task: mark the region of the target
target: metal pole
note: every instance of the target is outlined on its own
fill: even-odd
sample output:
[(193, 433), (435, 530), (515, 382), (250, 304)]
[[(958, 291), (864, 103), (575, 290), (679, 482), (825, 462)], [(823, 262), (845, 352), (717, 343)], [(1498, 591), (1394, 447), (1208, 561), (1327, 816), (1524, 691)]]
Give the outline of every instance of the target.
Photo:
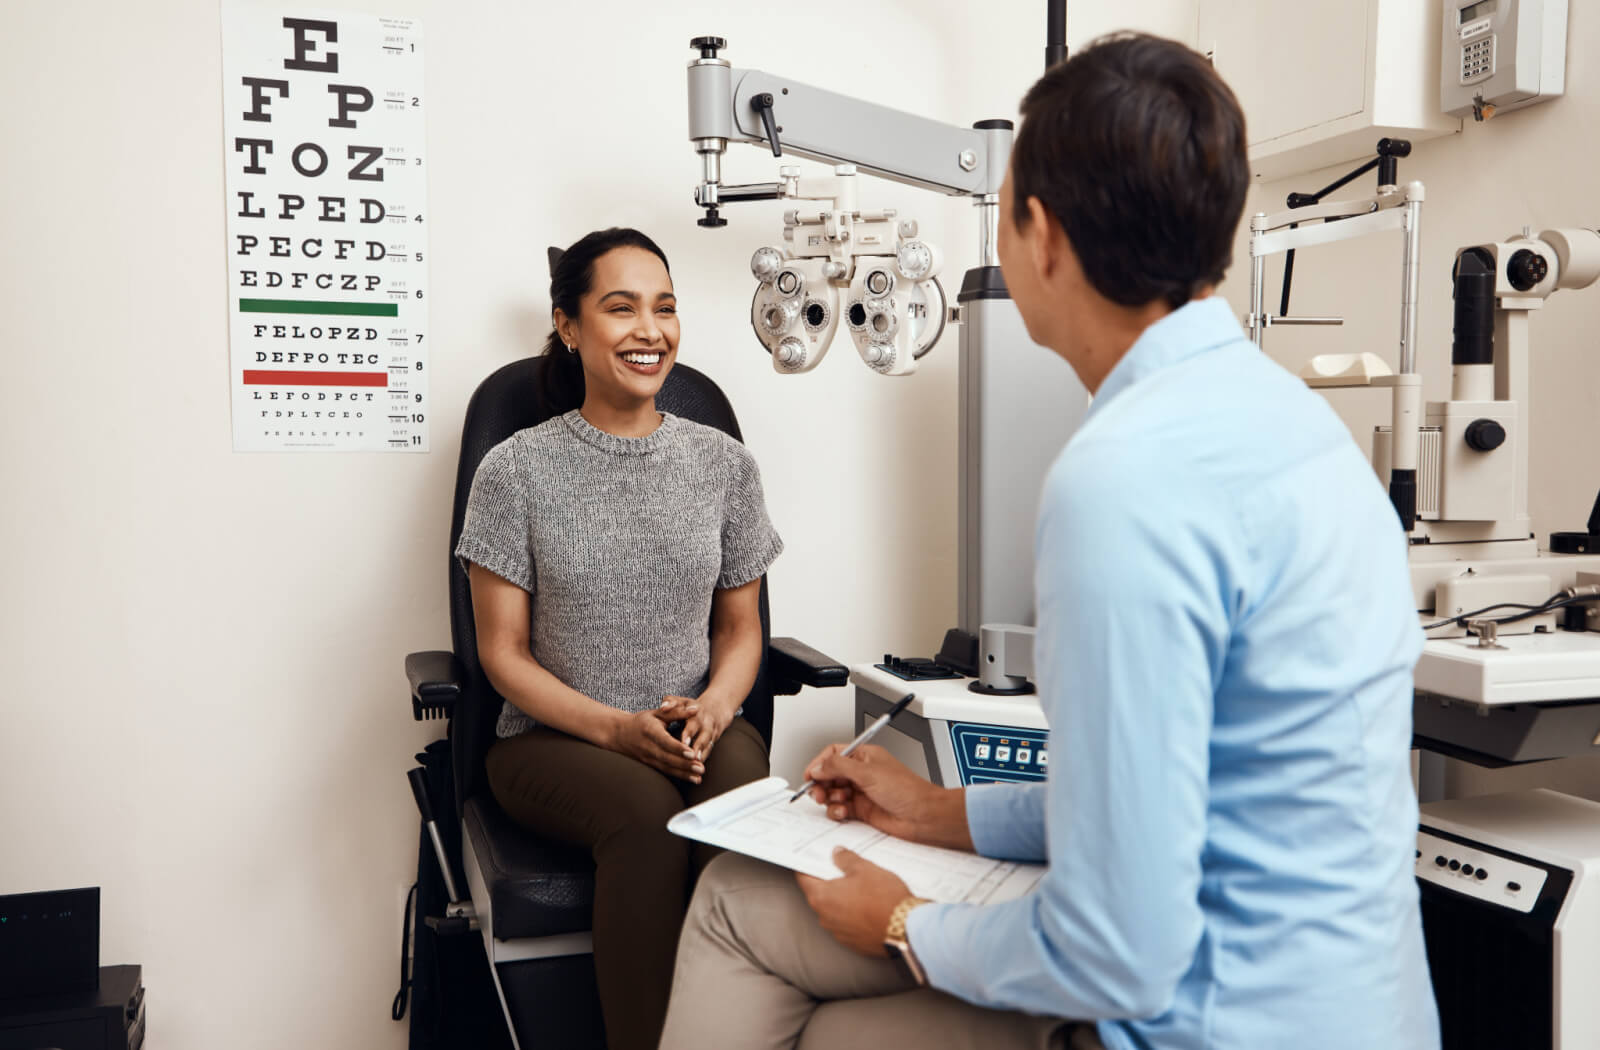
[(1065, 33), (1066, 13), (1066, 0), (1047, 0), (1047, 45), (1045, 66), (1047, 71), (1066, 58)]
[[(1251, 301), (1249, 323), (1251, 340), (1259, 347), (1263, 345), (1264, 313), (1264, 257), (1256, 252), (1256, 245), (1263, 231), (1252, 228), (1252, 250)], [(1265, 221), (1265, 213), (1258, 213), (1254, 218), (1257, 221)]]
[(1406, 215), (1405, 219), (1406, 231), (1403, 260), (1402, 327), (1399, 361), (1399, 373), (1404, 374), (1414, 373), (1416, 368), (1417, 310), (1419, 286), (1420, 242), (1420, 201), (1413, 199), (1405, 203)]
[(986, 195), (975, 198), (975, 205), (979, 210), (979, 266), (999, 266), (998, 253), (998, 224), (999, 220), (997, 195)]

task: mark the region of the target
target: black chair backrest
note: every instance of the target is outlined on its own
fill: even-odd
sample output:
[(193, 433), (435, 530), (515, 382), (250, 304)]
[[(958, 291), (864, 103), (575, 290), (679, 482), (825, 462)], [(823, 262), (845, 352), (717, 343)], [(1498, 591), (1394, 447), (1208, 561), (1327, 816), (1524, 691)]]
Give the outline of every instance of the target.
[[(540, 410), (534, 357), (502, 366), (482, 382), (469, 402), (464, 423), (450, 534), (449, 591), (453, 649), (464, 671), (464, 695), (452, 717), (451, 738), (458, 808), (485, 787), (484, 757), (495, 739), (494, 729), (503, 700), (488, 682), (479, 665), (468, 578), (453, 553), (463, 525), (466, 503), (478, 465), (490, 449), (520, 430), (540, 424), (548, 417)], [(722, 430), (742, 442), (742, 435), (728, 399), (710, 378), (687, 365), (675, 364), (657, 398), (657, 409)], [(756, 683), (744, 705), (744, 715), (770, 744), (773, 701), (767, 675), (766, 644), (771, 635), (766, 580), (763, 576), (760, 591), (760, 612), (763, 636), (762, 660)]]

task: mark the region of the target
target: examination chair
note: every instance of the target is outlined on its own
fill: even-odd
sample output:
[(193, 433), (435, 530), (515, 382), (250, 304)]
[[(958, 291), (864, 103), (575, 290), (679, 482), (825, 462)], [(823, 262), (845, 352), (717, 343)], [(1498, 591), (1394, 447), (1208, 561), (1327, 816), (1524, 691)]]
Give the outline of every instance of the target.
[[(453, 555), (475, 471), (485, 453), (515, 432), (542, 422), (533, 357), (501, 367), (479, 386), (467, 409), (456, 479), (448, 561), (452, 650), (411, 653), (405, 661), (415, 719), (447, 717), (454, 790), (453, 813), (441, 804), (432, 808), (441, 828), (435, 842), (463, 900), (455, 901), (446, 917), (459, 930), (480, 929), (512, 1038), (521, 1050), (605, 1046), (592, 963), (593, 864), (587, 850), (531, 834), (513, 823), (497, 806), (487, 786), (485, 764), (502, 701), (479, 666), (467, 575)], [(742, 713), (770, 746), (774, 695), (796, 695), (802, 686), (829, 687), (846, 685), (847, 668), (794, 639), (770, 637), (767, 585), (764, 576), (759, 593), (765, 656)], [(660, 410), (714, 427), (743, 440), (729, 400), (707, 376), (683, 364), (675, 364), (656, 401)], [(430, 814), (414, 770), (413, 783), (426, 822)]]

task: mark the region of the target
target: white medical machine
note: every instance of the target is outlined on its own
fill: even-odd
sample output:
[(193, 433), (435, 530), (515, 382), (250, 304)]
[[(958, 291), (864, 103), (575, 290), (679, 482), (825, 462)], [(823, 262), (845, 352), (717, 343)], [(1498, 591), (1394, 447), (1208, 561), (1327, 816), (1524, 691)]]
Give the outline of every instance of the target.
[(1392, 423), (1374, 433), (1373, 460), (1407, 532), (1415, 605), (1430, 636), (1416, 670), (1415, 733), (1424, 748), (1493, 765), (1600, 752), (1600, 633), (1589, 632), (1589, 604), (1600, 594), (1600, 512), (1591, 519), (1591, 532), (1553, 533), (1544, 552), (1533, 533), (1528, 510), (1530, 318), (1559, 290), (1586, 288), (1600, 278), (1600, 233), (1575, 227), (1462, 248), (1455, 258), (1451, 397), (1423, 404), (1415, 354), (1420, 215), (1425, 192), (1419, 182), (1397, 185), (1392, 164), (1381, 166), (1377, 193), (1352, 200), (1320, 203), (1321, 194), (1291, 197), (1289, 211), (1251, 218), (1252, 308), (1246, 324), (1259, 345), (1270, 326), (1292, 323), (1338, 323), (1338, 319), (1273, 316), (1265, 310), (1264, 260), (1272, 254), (1391, 229), (1403, 233), (1402, 311), (1397, 370), (1373, 353), (1321, 355), (1301, 373), (1313, 388), (1380, 386), (1391, 393)]
[(987, 696), (970, 690), (975, 679), (953, 675), (938, 679), (907, 679), (891, 667), (902, 662), (888, 657), (884, 664), (852, 667), (850, 680), (856, 691), (856, 731), (893, 706), (892, 698), (910, 691), (917, 697), (875, 740), (914, 771), (925, 772), (933, 782), (951, 786), (1003, 782), (1044, 781), (1049, 767), (1049, 729), (1035, 695)]
[[(971, 783), (983, 778), (1043, 779), (1045, 724), (1031, 692), (1032, 528), (1043, 475), (1088, 408), (1087, 392), (1059, 358), (1033, 345), (1001, 279), (997, 258), (998, 202), (1014, 131), (1009, 120), (984, 120), (963, 129), (755, 70), (734, 68), (721, 54), (728, 42), (716, 36), (690, 42), (699, 55), (688, 66), (688, 130), (703, 174), (694, 194), (704, 228), (726, 226), (720, 210), (729, 203), (762, 200), (800, 201), (784, 215), (780, 241), (757, 248), (750, 263), (756, 286), (751, 308), (752, 329), (778, 373), (797, 374), (819, 367), (834, 340), (846, 333), (865, 366), (886, 377), (910, 374), (950, 322), (959, 324), (958, 619), (935, 660), (894, 658), (853, 669), (858, 727), (912, 690), (918, 698), (879, 739), (941, 783)], [(965, 273), (952, 310), (940, 279), (945, 253), (922, 237), (915, 219), (862, 204), (861, 172), (973, 201), (979, 217), (978, 265)], [(789, 154), (836, 165), (831, 176), (803, 177), (798, 167), (782, 166), (776, 181), (738, 185), (723, 182), (722, 157), (735, 141), (767, 146), (775, 158)], [(1051, 4), (1047, 62), (1064, 55), (1061, 4)]]
[(1600, 1045), (1600, 996), (1595, 995), (1595, 975), (1600, 973), (1600, 804), (1544, 789), (1429, 803), (1423, 806), (1415, 856), (1428, 958), (1440, 1014), (1442, 1046), (1448, 1050), (1589, 1050)]

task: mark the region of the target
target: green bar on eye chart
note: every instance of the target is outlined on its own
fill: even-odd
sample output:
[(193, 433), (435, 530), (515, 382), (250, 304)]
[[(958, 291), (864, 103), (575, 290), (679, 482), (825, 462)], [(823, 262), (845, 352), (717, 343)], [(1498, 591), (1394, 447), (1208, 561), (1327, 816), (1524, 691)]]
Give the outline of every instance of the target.
[(266, 299), (239, 299), (239, 308), (241, 313), (272, 313), (322, 315), (346, 315), (392, 317), (398, 316), (398, 305), (393, 303), (361, 303)]

